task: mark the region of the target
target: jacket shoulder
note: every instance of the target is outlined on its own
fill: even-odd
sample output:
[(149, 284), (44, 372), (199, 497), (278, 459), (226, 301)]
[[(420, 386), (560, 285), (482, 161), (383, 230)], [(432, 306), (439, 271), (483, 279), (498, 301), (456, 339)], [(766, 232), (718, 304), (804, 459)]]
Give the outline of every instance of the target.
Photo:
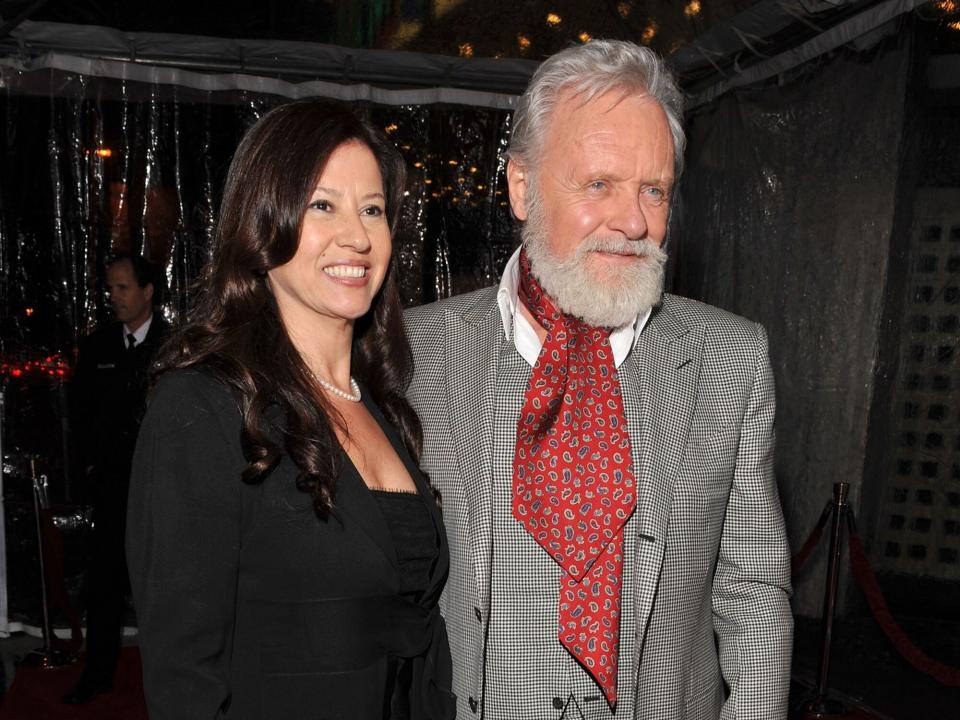
[(79, 339), (78, 344), (81, 351), (86, 347), (97, 347), (106, 345), (113, 341), (120, 346), (121, 330), (121, 323), (112, 320), (112, 322), (99, 324), (91, 331)]
[(466, 320), (482, 317), (496, 305), (497, 286), (489, 287), (458, 295), (428, 304), (410, 308), (405, 311), (405, 326), (411, 341), (415, 345), (439, 339), (443, 329), (449, 322), (451, 318), (460, 318)]
[(191, 367), (169, 370), (160, 375), (157, 380), (154, 392), (155, 396), (188, 397), (201, 397), (208, 401), (218, 404), (229, 401), (236, 406), (232, 392), (227, 384), (205, 368)]
[(155, 311), (147, 337), (151, 339), (155, 338), (159, 340), (163, 340), (170, 334), (172, 329), (170, 324), (165, 320), (163, 316), (159, 311)]
[(162, 419), (171, 424), (171, 429), (204, 423), (213, 420), (222, 425), (235, 425), (239, 427), (240, 409), (237, 401), (228, 386), (209, 372), (201, 369), (187, 368), (168, 371), (160, 376), (152, 392), (148, 406), (148, 414), (153, 420)]
[(460, 315), (482, 306), (488, 306), (495, 301), (498, 288), (494, 285), (481, 289), (457, 295), (441, 300), (407, 309), (405, 313), (408, 323), (415, 322), (429, 321), (429, 319), (448, 314)]
[(763, 328), (757, 323), (741, 316), (714, 306), (692, 299), (667, 293), (663, 297), (661, 312), (667, 312), (682, 324), (688, 327), (703, 327), (710, 334), (717, 333), (730, 336), (754, 338)]

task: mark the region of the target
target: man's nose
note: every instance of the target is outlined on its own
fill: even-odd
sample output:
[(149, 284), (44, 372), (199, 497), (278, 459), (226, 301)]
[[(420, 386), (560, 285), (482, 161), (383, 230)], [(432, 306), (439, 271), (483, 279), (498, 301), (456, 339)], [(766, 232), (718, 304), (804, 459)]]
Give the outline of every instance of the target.
[(628, 240), (639, 240), (645, 238), (648, 232), (648, 223), (642, 205), (637, 197), (621, 197), (617, 202), (608, 224), (611, 230), (622, 233)]

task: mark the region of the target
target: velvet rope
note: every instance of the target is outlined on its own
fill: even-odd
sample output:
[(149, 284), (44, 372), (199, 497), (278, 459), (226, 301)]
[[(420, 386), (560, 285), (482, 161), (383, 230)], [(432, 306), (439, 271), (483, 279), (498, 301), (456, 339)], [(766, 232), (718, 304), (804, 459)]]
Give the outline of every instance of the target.
[(848, 522), (850, 538), (850, 564), (854, 577), (866, 597), (874, 617), (887, 637), (901, 656), (916, 669), (930, 676), (942, 684), (952, 687), (960, 687), (960, 669), (956, 669), (929, 657), (913, 643), (895, 621), (883, 596), (875, 575), (869, 564), (851, 514), (848, 510)]
[(791, 570), (793, 575), (797, 574), (801, 567), (805, 564), (813, 550), (818, 544), (822, 536), (823, 530), (830, 516), (833, 505), (832, 501), (828, 501), (817, 523), (817, 524), (799, 550), (791, 559)]
[[(900, 655), (916, 669), (948, 687), (960, 687), (960, 669), (954, 668), (929, 657), (912, 642), (894, 619), (883, 596), (874, 572), (869, 564), (858, 533), (852, 511), (847, 507), (846, 512), (849, 535), (851, 570), (857, 583), (865, 595), (872, 613), (880, 628)], [(834, 503), (829, 501), (814, 528), (798, 552), (791, 559), (792, 572), (794, 576), (806, 562), (822, 537), (823, 530), (834, 508)]]

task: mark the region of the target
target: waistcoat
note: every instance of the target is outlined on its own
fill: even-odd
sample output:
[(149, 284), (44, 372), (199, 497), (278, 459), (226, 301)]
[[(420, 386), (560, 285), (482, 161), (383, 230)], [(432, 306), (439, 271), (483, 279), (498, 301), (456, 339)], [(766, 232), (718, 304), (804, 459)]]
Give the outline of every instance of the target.
[[(615, 713), (610, 709), (598, 685), (560, 643), (557, 634), (560, 568), (512, 516), (512, 467), (517, 423), (531, 369), (519, 354), (513, 342), (502, 343), (497, 369), (492, 449), (492, 481), (493, 547), (491, 569), (490, 623), (487, 638), (483, 709), (483, 717), (493, 720), (541, 720), (545, 718), (571, 720), (604, 720), (633, 717), (636, 684), (634, 658), (636, 638), (634, 594), (636, 565), (637, 511), (625, 525), (625, 552), (618, 680), (618, 703)], [(632, 353), (621, 366), (623, 379), (634, 374), (627, 371), (634, 361)]]

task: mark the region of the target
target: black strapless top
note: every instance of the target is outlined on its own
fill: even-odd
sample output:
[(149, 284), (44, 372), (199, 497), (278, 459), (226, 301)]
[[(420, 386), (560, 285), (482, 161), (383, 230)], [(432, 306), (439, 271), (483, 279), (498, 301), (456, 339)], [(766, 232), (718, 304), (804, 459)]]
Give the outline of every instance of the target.
[(428, 587), (430, 571), (438, 556), (438, 545), (435, 531), (431, 517), (422, 497), (415, 492), (372, 490), (373, 494), (386, 521), (397, 550), (400, 569), (400, 594), (416, 603)]

